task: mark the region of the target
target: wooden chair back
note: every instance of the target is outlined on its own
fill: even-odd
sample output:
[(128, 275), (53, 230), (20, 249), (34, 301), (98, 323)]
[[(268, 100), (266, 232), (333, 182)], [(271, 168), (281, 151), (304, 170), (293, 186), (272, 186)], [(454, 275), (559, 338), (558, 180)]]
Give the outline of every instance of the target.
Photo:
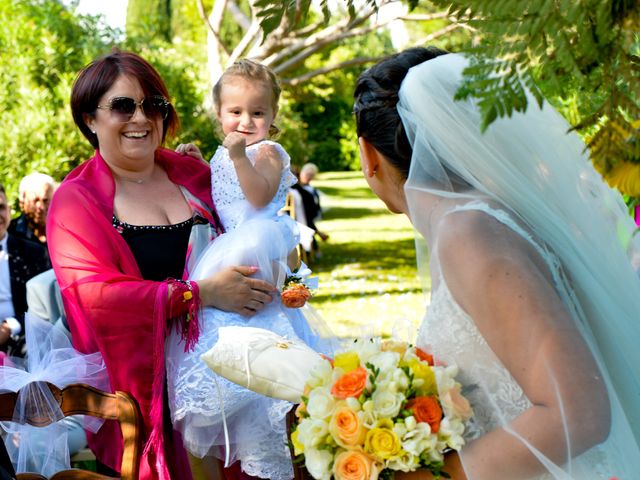
[(292, 219), (296, 220), (296, 215), (295, 200), (294, 195), (290, 190), (287, 194), (285, 202), (285, 206), (281, 209), (281, 211), (288, 214)]
[[(117, 391), (113, 394), (102, 391), (85, 384), (72, 384), (60, 389), (47, 381), (46, 385), (50, 390), (60, 406), (61, 410), (65, 416), (78, 415), (87, 415), (109, 420), (117, 420), (121, 426), (124, 442), (124, 450), (121, 467), (121, 480), (138, 480), (139, 464), (142, 446), (143, 423), (139, 407), (135, 399), (127, 392)], [(71, 469), (58, 472), (52, 476), (50, 480), (92, 479), (99, 480), (104, 480), (112, 478), (95, 472), (77, 469)], [(13, 417), (15, 406), (18, 396), (17, 392), (0, 393), (0, 421), (13, 421)], [(35, 412), (26, 422), (37, 427), (43, 427), (50, 424), (51, 420), (47, 417), (38, 417)], [(21, 473), (17, 475), (17, 480), (47, 480), (43, 475), (32, 473)]]
[[(293, 192), (289, 191), (286, 197), (285, 206), (281, 210), (281, 212), (288, 214), (293, 220), (297, 220), (296, 212), (295, 198)], [(309, 255), (299, 243), (296, 248), (297, 253), (300, 260), (306, 264), (309, 265), (310, 260)]]

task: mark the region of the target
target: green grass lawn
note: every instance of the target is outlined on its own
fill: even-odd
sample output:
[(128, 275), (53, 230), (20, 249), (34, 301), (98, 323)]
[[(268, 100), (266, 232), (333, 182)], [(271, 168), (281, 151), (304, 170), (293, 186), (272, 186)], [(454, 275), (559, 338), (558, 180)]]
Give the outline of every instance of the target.
[(373, 195), (360, 172), (334, 172), (321, 174), (313, 183), (323, 193), (322, 202), (324, 217), (317, 226), (331, 236), (327, 242), (319, 242), (322, 256), (312, 264), (312, 270), (320, 277), (319, 289), (310, 304), (319, 311), (336, 335), (343, 337), (369, 333), (388, 336), (396, 325), (417, 326), (422, 318), (425, 303), (416, 269), (413, 229), (405, 215), (391, 214), (382, 202)]

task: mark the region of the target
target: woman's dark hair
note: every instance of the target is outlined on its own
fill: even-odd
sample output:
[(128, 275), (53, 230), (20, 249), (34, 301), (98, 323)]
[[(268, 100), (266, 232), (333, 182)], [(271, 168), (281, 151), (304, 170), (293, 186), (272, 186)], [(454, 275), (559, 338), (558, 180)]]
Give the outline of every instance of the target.
[(397, 109), (398, 95), (402, 83), (410, 68), (448, 52), (435, 47), (415, 47), (387, 57), (361, 74), (357, 82), (354, 93), (354, 112), (356, 117), (357, 135), (364, 138), (381, 153), (402, 175), (406, 179), (409, 173), (412, 150)]
[[(171, 101), (165, 84), (158, 72), (148, 62), (138, 55), (133, 53), (116, 50), (95, 60), (80, 71), (73, 84), (71, 96), (71, 109), (75, 123), (94, 148), (98, 148), (98, 138), (85, 123), (85, 115), (94, 116), (100, 99), (112, 86), (121, 75), (126, 75), (138, 81), (145, 96), (149, 97), (159, 95)], [(162, 142), (168, 134), (173, 135), (179, 127), (179, 120), (175, 108), (170, 103), (168, 115), (163, 122)]]

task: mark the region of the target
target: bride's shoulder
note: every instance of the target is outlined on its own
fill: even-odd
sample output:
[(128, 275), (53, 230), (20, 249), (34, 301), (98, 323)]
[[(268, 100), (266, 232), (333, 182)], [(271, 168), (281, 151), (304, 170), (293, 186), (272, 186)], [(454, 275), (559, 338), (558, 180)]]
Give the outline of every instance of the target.
[(481, 284), (507, 278), (511, 275), (534, 270), (537, 265), (535, 258), (537, 254), (529, 241), (503, 221), (499, 220), (496, 216), (482, 209), (455, 209), (441, 219), (438, 225), (434, 254), (438, 257), (440, 268), (450, 287), (458, 287), (463, 289), (474, 288)]

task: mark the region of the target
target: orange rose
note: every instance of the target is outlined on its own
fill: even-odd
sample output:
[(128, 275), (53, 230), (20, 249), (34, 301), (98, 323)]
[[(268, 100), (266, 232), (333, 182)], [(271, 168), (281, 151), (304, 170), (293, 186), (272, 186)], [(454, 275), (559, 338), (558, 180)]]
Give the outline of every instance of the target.
[(376, 480), (378, 477), (378, 469), (373, 459), (360, 450), (347, 450), (337, 454), (333, 467), (333, 472), (335, 480)]
[(331, 394), (335, 397), (341, 399), (345, 399), (349, 397), (353, 397), (358, 398), (362, 393), (366, 387), (367, 373), (363, 367), (359, 367), (341, 376), (334, 384), (331, 390)]
[(437, 433), (439, 430), (440, 424), (443, 414), (437, 399), (433, 396), (420, 396), (408, 401), (405, 408), (411, 411), (417, 422), (423, 422), (429, 424), (433, 433)]
[(338, 445), (345, 448), (353, 447), (363, 443), (366, 433), (366, 429), (355, 411), (343, 404), (336, 409), (329, 423), (329, 431)]
[(281, 300), (284, 306), (288, 308), (301, 308), (312, 295), (311, 292), (307, 286), (303, 284), (292, 282), (285, 287), (281, 294)]
[(416, 356), (422, 361), (427, 362), (430, 366), (434, 366), (434, 362), (433, 355), (429, 354), (425, 352), (421, 349), (417, 347), (416, 346), (415, 352), (416, 350)]

